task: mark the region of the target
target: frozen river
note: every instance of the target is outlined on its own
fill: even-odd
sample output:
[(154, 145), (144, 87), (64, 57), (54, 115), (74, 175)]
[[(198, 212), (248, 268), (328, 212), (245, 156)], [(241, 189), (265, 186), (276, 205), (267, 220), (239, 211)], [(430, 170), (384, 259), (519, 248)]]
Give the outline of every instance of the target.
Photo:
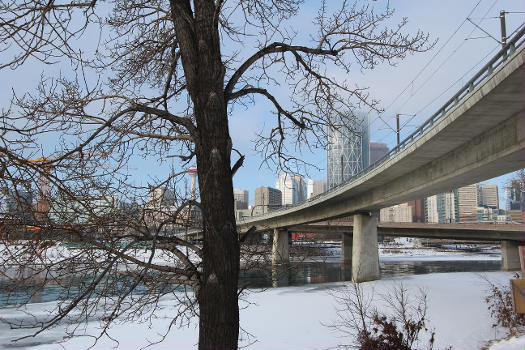
[[(380, 260), (381, 278), (449, 272), (478, 272), (499, 271), (501, 267), (500, 254), (492, 252), (480, 253), (472, 253), (454, 250), (448, 251), (439, 251), (428, 249), (396, 249), (395, 253), (383, 248)], [(323, 256), (319, 256), (300, 262), (293, 262), (287, 265), (267, 269), (263, 271), (241, 271), (240, 285), (249, 288), (267, 288), (276, 287), (299, 286), (322, 283), (342, 282), (351, 280), (351, 264), (340, 263), (339, 251), (335, 248), (323, 251), (330, 254)], [(50, 302), (58, 299), (62, 290), (55, 283), (40, 287), (30, 298), (30, 303)], [(20, 293), (19, 297), (11, 295), (8, 300), (3, 290), (14, 287), (5, 280), (0, 279), (0, 306), (12, 305), (22, 302), (27, 298), (25, 294), (26, 286), (19, 286)], [(139, 286), (135, 293), (142, 293), (143, 289)]]

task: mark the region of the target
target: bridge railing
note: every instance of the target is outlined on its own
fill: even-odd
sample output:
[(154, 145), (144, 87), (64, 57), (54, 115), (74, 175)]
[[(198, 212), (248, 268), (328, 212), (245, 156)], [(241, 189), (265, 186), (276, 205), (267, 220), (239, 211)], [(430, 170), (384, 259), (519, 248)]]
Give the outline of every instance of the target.
[[(349, 179), (316, 196), (296, 204), (292, 207), (298, 206), (304, 203), (320, 199), (334, 192), (340, 188), (354, 181), (358, 178), (373, 170), (386, 161), (394, 156), (422, 135), (427, 130), (435, 124), (438, 120), (444, 116), (472, 91), (497, 68), (511, 56), (513, 52), (525, 42), (525, 26), (521, 25), (524, 27), (516, 33), (506, 46), (501, 49), (452, 97), (417, 129), (401, 141), (397, 146), (392, 149), (381, 158)], [(291, 209), (291, 206), (280, 208), (256, 217), (264, 217), (280, 211)]]

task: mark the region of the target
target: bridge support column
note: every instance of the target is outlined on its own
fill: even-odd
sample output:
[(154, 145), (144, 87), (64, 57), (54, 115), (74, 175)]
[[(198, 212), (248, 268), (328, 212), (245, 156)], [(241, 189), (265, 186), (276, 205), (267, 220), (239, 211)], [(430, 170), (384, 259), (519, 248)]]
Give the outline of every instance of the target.
[(352, 282), (362, 282), (376, 280), (380, 278), (379, 269), (378, 244), (377, 229), (377, 220), (375, 217), (365, 214), (356, 214), (353, 218), (354, 222), (353, 233), (352, 262)]
[(501, 244), (502, 266), (502, 270), (506, 271), (513, 270), (519, 270), (520, 266), (519, 249), (518, 250), (519, 244), (512, 241), (502, 241)]
[(287, 263), (289, 262), (289, 244), (288, 231), (281, 229), (274, 229), (273, 237), (272, 258), (272, 264), (276, 264)]
[(344, 231), (341, 235), (341, 262), (346, 263), (350, 263), (352, 260), (352, 246), (353, 246), (352, 242), (353, 238), (351, 233), (345, 232)]

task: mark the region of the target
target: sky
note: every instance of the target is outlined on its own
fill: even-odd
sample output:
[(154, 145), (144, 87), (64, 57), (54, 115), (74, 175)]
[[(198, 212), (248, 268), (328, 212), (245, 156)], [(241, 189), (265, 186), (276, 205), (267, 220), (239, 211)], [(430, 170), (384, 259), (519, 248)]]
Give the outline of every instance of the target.
[[(385, 109), (384, 114), (370, 116), (370, 140), (376, 142), (385, 142), (390, 149), (396, 145), (395, 125), (395, 114), (401, 113), (401, 139), (407, 136), (428, 118), (475, 74), (497, 51), (501, 46), (496, 40), (501, 38), (499, 14), (501, 9), (512, 13), (506, 13), (507, 34), (513, 33), (525, 20), (525, 1), (490, 0), (459, 1), (447, 0), (445, 1), (391, 1), (390, 5), (396, 9), (395, 18), (407, 17), (411, 29), (420, 29), (429, 33), (432, 39), (437, 39), (436, 45), (430, 51), (409, 56), (394, 67), (383, 65), (372, 70), (362, 71), (356, 69), (349, 78), (362, 87), (368, 87), (372, 96), (381, 101), (381, 107)], [(245, 164), (234, 177), (234, 188), (249, 190), (250, 201), (253, 205), (255, 188), (261, 186), (269, 186), (274, 187), (277, 176), (275, 169), (260, 168), (260, 158), (250, 142), (268, 111), (257, 105), (245, 112), (250, 115), (250, 120), (240, 113), (233, 115), (230, 129), (234, 143), (247, 154)], [(309, 159), (313, 159), (322, 170), (311, 169), (309, 176), (314, 179), (326, 179), (326, 152), (322, 151), (305, 155)], [(512, 174), (482, 182), (497, 184), (499, 188), (500, 206), (504, 206), (504, 185)], [(494, 37), (490, 37), (467, 20), (467, 17)]]
[[(500, 29), (499, 10), (506, 10), (507, 35), (513, 33), (525, 20), (525, 2), (516, 0), (454, 0), (392, 1), (388, 2), (396, 11), (391, 23), (397, 23), (405, 16), (408, 20), (408, 29), (413, 32), (419, 29), (430, 34), (431, 40), (438, 40), (433, 49), (427, 52), (408, 56), (395, 66), (381, 65), (372, 70), (364, 70), (354, 67), (346, 79), (360, 87), (366, 87), (373, 98), (379, 100), (384, 112), (379, 115), (370, 115), (370, 141), (385, 142), (391, 149), (395, 144), (395, 114), (401, 114), (401, 138), (406, 137), (429, 117), (479, 70), (499, 48)], [(278, 175), (277, 169), (261, 166), (261, 154), (255, 150), (253, 141), (257, 132), (272, 123), (274, 117), (271, 113), (269, 104), (257, 99), (255, 104), (233, 110), (229, 125), (234, 147), (246, 156), (246, 160), (234, 177), (234, 188), (249, 190), (250, 204), (254, 202), (255, 187), (274, 186)], [(32, 89), (41, 74), (50, 75), (67, 72), (68, 65), (44, 65), (35, 63), (26, 65), (18, 71), (0, 70), (0, 105), (6, 107), (13, 88), (18, 93)], [(312, 0), (305, 2), (298, 17), (289, 23), (298, 33), (298, 40), (306, 40), (312, 27), (311, 20), (320, 2)], [(302, 152), (301, 157), (313, 163), (322, 170), (308, 169), (308, 177), (315, 179), (326, 179), (326, 152), (321, 149), (312, 153)], [(147, 161), (138, 159), (128, 166), (136, 169), (131, 171), (136, 179), (146, 179), (154, 177), (167, 169)], [(511, 174), (484, 182), (499, 184), (500, 205), (503, 205), (503, 186)], [(254, 51), (247, 43), (243, 48), (243, 54), (251, 55)], [(91, 42), (87, 41), (82, 45), (95, 47), (97, 36)], [(375, 6), (384, 6), (387, 1), (370, 1)], [(467, 17), (492, 36), (488, 36), (469, 21)], [(328, 1), (328, 7), (337, 2)], [(224, 47), (225, 52), (232, 48)], [(231, 157), (236, 160), (236, 153)]]

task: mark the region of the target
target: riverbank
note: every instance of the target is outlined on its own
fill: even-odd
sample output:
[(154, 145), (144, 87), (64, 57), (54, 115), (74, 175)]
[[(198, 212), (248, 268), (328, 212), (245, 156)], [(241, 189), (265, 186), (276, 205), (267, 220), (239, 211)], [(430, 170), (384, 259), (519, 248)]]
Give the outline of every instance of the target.
[[(337, 320), (335, 305), (330, 290), (340, 290), (346, 286), (346, 282), (338, 282), (292, 287), (274, 288), (258, 291), (249, 291), (243, 298), (241, 314), (241, 324), (244, 331), (241, 346), (252, 344), (247, 349), (326, 349), (351, 342), (322, 324), (329, 324)], [(444, 349), (451, 346), (455, 349), (480, 349), (491, 339), (502, 338), (505, 334), (501, 330), (491, 328), (492, 322), (484, 300), (488, 287), (481, 275), (493, 281), (506, 285), (513, 274), (504, 272), (488, 272), (483, 274), (473, 273), (444, 273), (387, 278), (362, 284), (367, 293), (373, 293), (377, 296), (390, 290), (401, 283), (413, 294), (421, 288), (428, 294), (428, 318), (436, 333), (436, 341), (434, 349)], [(109, 331), (109, 335), (119, 342), (119, 345), (105, 335), (94, 345), (93, 349), (107, 349), (118, 345), (118, 349), (139, 349), (160, 338), (170, 324), (170, 317), (175, 301), (170, 299), (163, 299), (162, 308), (149, 322), (134, 324), (115, 324)], [(150, 349), (189, 349), (196, 348), (197, 336), (197, 328), (195, 323), (188, 327), (172, 329), (162, 343), (154, 345)], [(26, 349), (37, 350), (56, 349), (64, 330), (60, 327), (45, 333), (42, 337), (27, 340), (17, 345)], [(3, 324), (0, 328), (0, 348), (5, 349), (12, 348), (11, 339), (21, 335), (22, 331), (12, 331)], [(93, 339), (88, 337), (72, 338), (61, 345), (68, 349), (85, 349), (93, 344)], [(29, 304), (30, 311), (40, 315), (54, 303)], [(86, 334), (97, 334), (98, 321), (90, 321), (86, 328)], [(13, 309), (5, 308), (1, 310), (2, 317), (12, 318), (15, 314)], [(379, 308), (383, 306), (377, 299), (373, 304)]]

